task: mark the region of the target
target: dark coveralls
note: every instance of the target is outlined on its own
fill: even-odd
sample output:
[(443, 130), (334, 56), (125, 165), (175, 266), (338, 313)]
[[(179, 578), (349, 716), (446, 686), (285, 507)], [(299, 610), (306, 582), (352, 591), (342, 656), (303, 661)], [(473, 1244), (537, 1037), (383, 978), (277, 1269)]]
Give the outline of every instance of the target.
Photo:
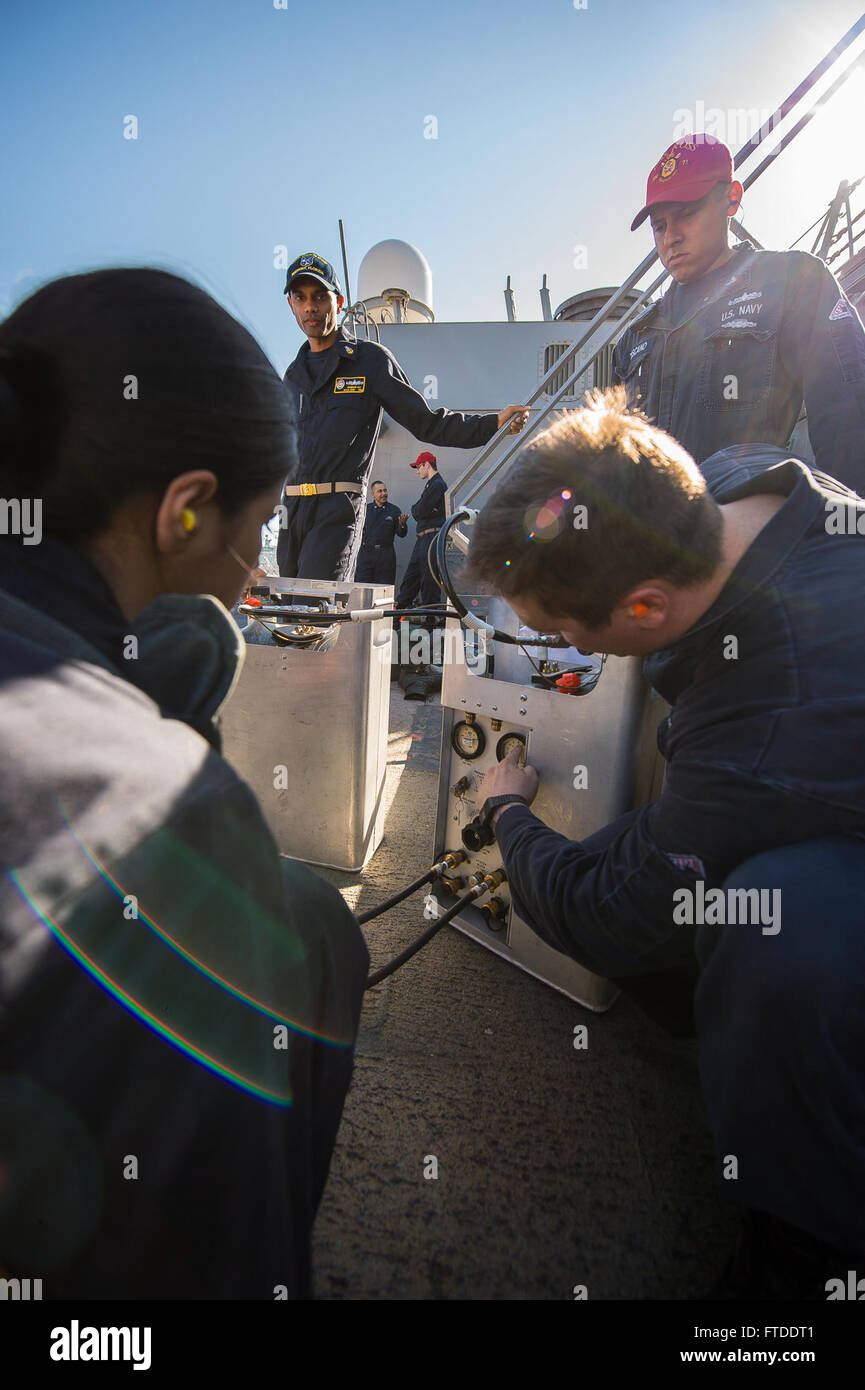
[(355, 577), (358, 582), (369, 582), (377, 584), (394, 584), (396, 572), (395, 536), (405, 537), (407, 533), (407, 523), (399, 524), (400, 509), (390, 501), (379, 507), (374, 501), (366, 506), (366, 517)]
[(658, 303), (643, 311), (615, 345), (612, 381), (626, 385), (630, 405), (639, 405), (653, 422), (673, 435), (699, 463), (727, 445), (739, 443), (767, 443), (786, 449), (804, 403), (816, 467), (861, 493), (865, 490), (865, 331), (857, 313), (824, 263), (807, 253), (756, 251), (750, 243), (742, 244), (728, 263), (691, 285), (672, 285)]
[[(507, 806), (495, 828), (516, 910), (547, 943), (628, 989), (651, 972), (676, 972), (693, 987), (696, 954), (701, 968), (694, 1001), (703, 1091), (719, 1154), (738, 1156), (738, 1182), (720, 1183), (728, 1198), (787, 1221), (838, 1248), (865, 1254), (865, 1085), (865, 931), (865, 658), (861, 616), (865, 606), (865, 502), (777, 449), (737, 445), (704, 462), (704, 473), (719, 504), (757, 493), (781, 493), (787, 500), (752, 543), (712, 606), (679, 641), (647, 658), (646, 674), (673, 710), (658, 732), (668, 774), (659, 800), (625, 815), (578, 844), (546, 827), (524, 805)], [(696, 913), (702, 889), (760, 888), (761, 911), (779, 904), (774, 926)], [(827, 530), (829, 496), (849, 502), (862, 534), (845, 521), (844, 535)], [(684, 888), (695, 908), (690, 918), (673, 915)], [(729, 634), (738, 638), (738, 659), (727, 659)]]
[(277, 550), (280, 575), (304, 578), (352, 580), (361, 539), (360, 521), (383, 409), (421, 441), (435, 445), (478, 449), (497, 432), (498, 415), (468, 416), (442, 408), (432, 411), (421, 394), (414, 390), (394, 356), (384, 346), (352, 338), (341, 328), (331, 350), (324, 380), (316, 381), (309, 368), (310, 348), (306, 342), (284, 376), (295, 401), (298, 427), (298, 476), (286, 479), (287, 484), (353, 483), (358, 491), (287, 497)]
[(421, 606), (440, 602), (440, 591), (432, 577), (428, 562), (428, 553), (445, 518), (445, 496), (448, 486), (437, 472), (426, 484), (421, 496), (410, 510), (416, 521), (416, 542), (396, 599), (396, 608), (410, 607), (419, 591)]

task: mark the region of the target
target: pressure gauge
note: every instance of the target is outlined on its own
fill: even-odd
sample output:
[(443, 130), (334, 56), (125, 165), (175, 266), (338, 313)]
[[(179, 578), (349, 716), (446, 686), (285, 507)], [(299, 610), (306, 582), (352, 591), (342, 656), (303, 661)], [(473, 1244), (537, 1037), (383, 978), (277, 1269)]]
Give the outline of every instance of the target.
[(498, 741), (496, 747), (496, 758), (500, 763), (516, 746), (521, 749), (519, 761), (519, 766), (523, 766), (525, 762), (526, 738), (522, 733), (512, 732), (503, 735)]
[(451, 741), (454, 751), (463, 759), (471, 761), (481, 756), (486, 748), (486, 741), (483, 729), (473, 721), (466, 720), (454, 725)]

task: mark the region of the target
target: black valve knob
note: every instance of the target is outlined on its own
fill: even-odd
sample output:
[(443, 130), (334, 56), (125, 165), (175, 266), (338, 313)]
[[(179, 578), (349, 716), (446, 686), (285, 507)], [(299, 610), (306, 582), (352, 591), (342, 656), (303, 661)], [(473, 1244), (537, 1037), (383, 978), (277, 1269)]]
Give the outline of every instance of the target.
[(495, 836), (487, 818), (481, 813), (465, 826), (462, 831), (463, 844), (472, 852), (477, 852), (486, 846), (493, 843)]

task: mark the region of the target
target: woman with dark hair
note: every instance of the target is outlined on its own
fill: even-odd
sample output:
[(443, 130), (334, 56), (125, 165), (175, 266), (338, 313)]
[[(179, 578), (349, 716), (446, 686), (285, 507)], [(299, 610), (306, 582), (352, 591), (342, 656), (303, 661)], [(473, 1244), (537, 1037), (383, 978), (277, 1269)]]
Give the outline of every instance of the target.
[(368, 954), (356, 922), (338, 894), (306, 868), (279, 857), (253, 794), (219, 755), (218, 712), (232, 686), (244, 644), (228, 613), (258, 560), (262, 524), (272, 515), (294, 456), (294, 421), (282, 382), (250, 334), (201, 289), (155, 270), (113, 270), (73, 276), (45, 285), (0, 325), (0, 502), (6, 521), (0, 547), (0, 1275), (41, 1280), (43, 1298), (269, 1299), (310, 1295), (310, 1238), (350, 1077)]

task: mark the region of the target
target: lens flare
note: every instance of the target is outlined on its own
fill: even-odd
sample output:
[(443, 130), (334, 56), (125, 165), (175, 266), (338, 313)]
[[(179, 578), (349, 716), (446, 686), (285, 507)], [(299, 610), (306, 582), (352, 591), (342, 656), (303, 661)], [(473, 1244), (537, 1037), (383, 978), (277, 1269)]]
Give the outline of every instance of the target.
[(567, 501), (571, 494), (566, 490), (560, 494), (555, 494), (540, 504), (536, 503), (527, 510), (524, 517), (524, 525), (528, 539), (537, 539), (543, 541), (551, 541), (557, 538), (567, 526)]

